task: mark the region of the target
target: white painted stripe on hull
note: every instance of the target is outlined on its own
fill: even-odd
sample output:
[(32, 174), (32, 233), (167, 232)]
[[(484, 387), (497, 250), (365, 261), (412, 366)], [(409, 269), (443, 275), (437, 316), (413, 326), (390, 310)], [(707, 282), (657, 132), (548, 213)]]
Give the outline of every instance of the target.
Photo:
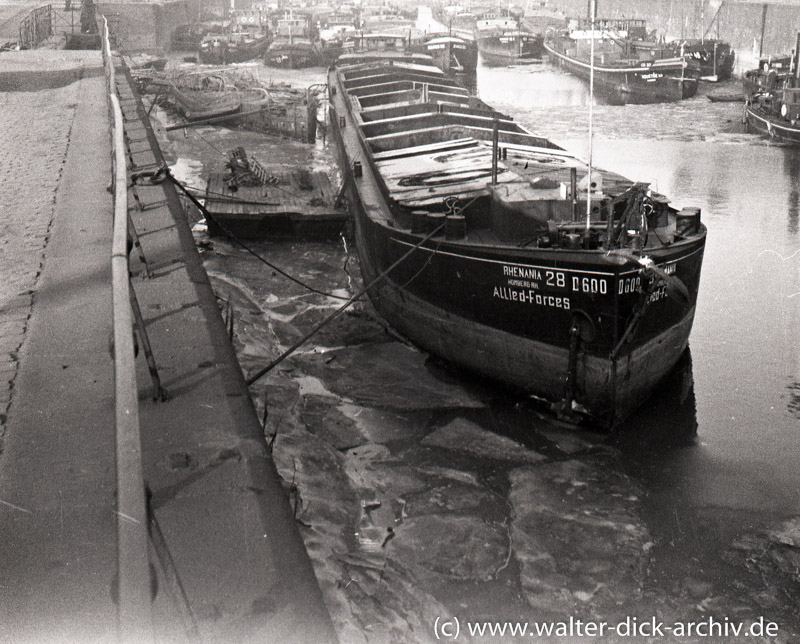
[[(516, 387), (552, 402), (559, 402), (563, 396), (569, 356), (568, 348), (548, 344), (532, 338), (517, 335), (452, 314), (404, 290), (388, 278), (377, 290), (373, 303), (381, 314), (395, 328), (418, 346), (462, 367)], [(615, 414), (619, 419), (628, 416), (651, 394), (655, 385), (669, 373), (687, 345), (695, 311), (693, 306), (680, 322), (631, 352), (615, 359), (582, 353), (579, 359), (578, 388), (582, 393), (578, 399), (595, 415)], [(674, 351), (663, 351), (665, 345), (673, 347)]]
[(800, 128), (796, 127), (789, 127), (774, 123), (770, 120), (763, 117), (757, 114), (748, 107), (746, 110), (748, 115), (764, 123), (768, 130), (775, 129), (781, 130), (794, 135), (800, 138)]
[[(545, 270), (557, 270), (563, 272), (601, 275), (611, 277), (615, 276), (614, 272), (597, 271), (580, 269), (572, 269), (559, 266), (529, 264), (511, 260), (498, 260), (478, 257), (450, 251), (444, 251), (420, 246), (418, 250), (430, 253), (451, 256), (461, 259), (485, 263), (504, 265), (510, 265)], [(676, 263), (694, 255), (703, 250), (703, 248), (698, 248), (693, 251), (679, 257), (669, 259), (666, 263)], [(410, 247), (417, 246), (413, 243), (393, 237), (390, 240), (398, 244)], [(640, 268), (618, 273), (622, 276), (639, 272)]]
[[(686, 65), (669, 62), (661, 64), (653, 64), (649, 63), (644, 66), (619, 68), (621, 67), (609, 67), (595, 64), (594, 67), (595, 72), (599, 71), (611, 73), (646, 73), (651, 70), (658, 70), (660, 71), (671, 70), (675, 68), (683, 69)], [(545, 49), (549, 52), (561, 59), (586, 69), (590, 70), (592, 65), (566, 55), (551, 48), (545, 43)]]

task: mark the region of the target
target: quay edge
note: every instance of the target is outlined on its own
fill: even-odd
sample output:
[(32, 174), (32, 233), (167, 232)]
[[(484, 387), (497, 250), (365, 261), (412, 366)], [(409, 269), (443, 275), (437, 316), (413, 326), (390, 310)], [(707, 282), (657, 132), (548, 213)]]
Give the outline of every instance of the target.
[[(110, 277), (112, 204), (107, 188), (111, 174), (109, 124), (99, 52), (80, 52), (74, 66), (80, 79), (52, 91), (76, 101), (63, 117), (70, 134), (58, 180), (48, 240), (42, 242), (43, 264), (35, 286), (3, 428), (3, 451), (0, 457), (0, 523), (4, 526), (0, 557), (5, 576), (0, 601), (4, 616), (0, 639), (23, 642), (66, 638), (75, 641), (116, 639), (116, 608), (112, 599), (116, 565), (115, 474), (113, 440), (113, 364), (108, 347), (111, 319)], [(136, 188), (145, 209), (130, 211), (151, 270), (149, 279), (132, 253), (132, 280), (168, 400), (150, 401), (150, 381), (143, 354), (137, 360), (145, 479), (152, 493), (152, 509), (175, 569), (151, 552), (159, 587), (153, 604), (155, 633), (166, 641), (184, 641), (180, 603), (171, 598), (169, 575), (178, 576), (201, 638), (217, 641), (336, 641), (336, 635), (282, 484), (276, 472), (213, 293), (176, 194), (168, 184)], [(120, 72), (119, 83), (131, 144), (130, 157), (139, 169), (164, 162), (143, 111)], [(0, 72), (15, 62), (17, 71), (33, 79), (63, 52), (4, 52)], [(23, 187), (14, 203), (1, 204), (9, 216), (27, 217), (25, 188), (31, 177), (7, 177)], [(21, 110), (39, 100), (32, 91), (14, 97)], [(25, 152), (37, 159), (36, 145), (51, 146), (44, 136)], [(37, 171), (54, 172), (49, 163)]]

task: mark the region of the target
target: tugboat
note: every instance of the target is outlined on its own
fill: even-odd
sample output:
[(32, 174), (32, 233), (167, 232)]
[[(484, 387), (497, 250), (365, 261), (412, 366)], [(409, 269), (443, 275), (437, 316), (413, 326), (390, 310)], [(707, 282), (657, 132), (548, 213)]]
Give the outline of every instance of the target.
[[(646, 23), (642, 20), (630, 19), (598, 20), (592, 19), (591, 25), (585, 20), (573, 21), (567, 31), (550, 37), (543, 43), (552, 61), (580, 77), (588, 80), (591, 72), (594, 76), (594, 82), (598, 92), (613, 103), (653, 103), (677, 101), (695, 96), (698, 84), (697, 76), (689, 72), (689, 64), (683, 56), (672, 51), (666, 53), (666, 57), (656, 57), (652, 50), (633, 46), (633, 42), (642, 40), (646, 35)], [(589, 60), (591, 50), (595, 50), (599, 61), (592, 65)]]
[(781, 56), (760, 58), (758, 68), (746, 71), (743, 76), (743, 88), (745, 95), (749, 97), (758, 92), (774, 91), (777, 87), (782, 87), (788, 78), (793, 75), (793, 57), (786, 55)]
[(240, 10), (230, 12), (231, 26), (225, 33), (210, 33), (203, 37), (199, 46), (198, 57), (201, 63), (217, 65), (245, 62), (263, 56), (269, 46), (271, 38), (265, 31), (266, 24), (261, 12), (254, 10)]
[(436, 67), (380, 59), (347, 66), (341, 61), (328, 72), (330, 119), (344, 179), (343, 193), (355, 222), (355, 240), (366, 290), (375, 308), (393, 327), (423, 349), (473, 372), (498, 380), (551, 403), (558, 416), (573, 419), (587, 415), (604, 425), (613, 425), (630, 414), (660, 383), (685, 352), (694, 317), (706, 236), (699, 208), (677, 209), (647, 185), (593, 167), (543, 137), (537, 136), (474, 96)]
[(768, 61), (763, 61), (758, 69), (746, 72), (743, 83), (745, 92), (745, 122), (747, 127), (767, 137), (776, 142), (796, 145), (800, 144), (800, 63), (800, 51), (800, 33), (798, 33), (797, 42), (793, 56), (788, 59), (782, 57), (776, 60), (774, 65)]

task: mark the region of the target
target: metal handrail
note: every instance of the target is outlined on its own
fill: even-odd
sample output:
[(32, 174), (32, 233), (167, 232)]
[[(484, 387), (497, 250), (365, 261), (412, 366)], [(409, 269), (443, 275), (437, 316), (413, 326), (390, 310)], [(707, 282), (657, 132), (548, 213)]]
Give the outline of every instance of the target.
[(103, 51), (113, 123), (114, 213), (112, 255), (111, 260), (114, 346), (117, 495), (117, 532), (118, 634), (121, 641), (153, 641), (152, 596), (149, 551), (148, 515), (143, 475), (133, 332), (128, 256), (128, 179), (124, 140), (123, 117), (116, 91), (114, 66), (112, 62), (107, 20), (104, 16)]

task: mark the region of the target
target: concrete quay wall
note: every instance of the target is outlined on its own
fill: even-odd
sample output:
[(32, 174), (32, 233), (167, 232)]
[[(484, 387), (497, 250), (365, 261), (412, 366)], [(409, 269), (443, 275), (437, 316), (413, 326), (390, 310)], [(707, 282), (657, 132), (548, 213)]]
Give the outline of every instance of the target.
[[(1, 92), (0, 163), (0, 402), (0, 610), (0, 642), (102, 642), (127, 639), (118, 631), (115, 598), (117, 547), (116, 485), (113, 360), (109, 348), (112, 321), (110, 279), (112, 212), (110, 126), (99, 52), (75, 52), (62, 59), (64, 70), (77, 69), (78, 80), (53, 87), (35, 77), (61, 52), (9, 52), (0, 57), (0, 72), (26, 75), (37, 91)], [(138, 203), (130, 193), (131, 216), (141, 240), (147, 263), (132, 259), (132, 280), (167, 400), (153, 401), (149, 373), (141, 351), (137, 363), (144, 476), (150, 491), (154, 533), (150, 559), (157, 586), (152, 606), (153, 640), (168, 642), (335, 641), (335, 635), (284, 489), (274, 467), (212, 291), (175, 192), (169, 184), (137, 187)], [(120, 82), (131, 172), (157, 167), (163, 161), (143, 112), (126, 82)]]

